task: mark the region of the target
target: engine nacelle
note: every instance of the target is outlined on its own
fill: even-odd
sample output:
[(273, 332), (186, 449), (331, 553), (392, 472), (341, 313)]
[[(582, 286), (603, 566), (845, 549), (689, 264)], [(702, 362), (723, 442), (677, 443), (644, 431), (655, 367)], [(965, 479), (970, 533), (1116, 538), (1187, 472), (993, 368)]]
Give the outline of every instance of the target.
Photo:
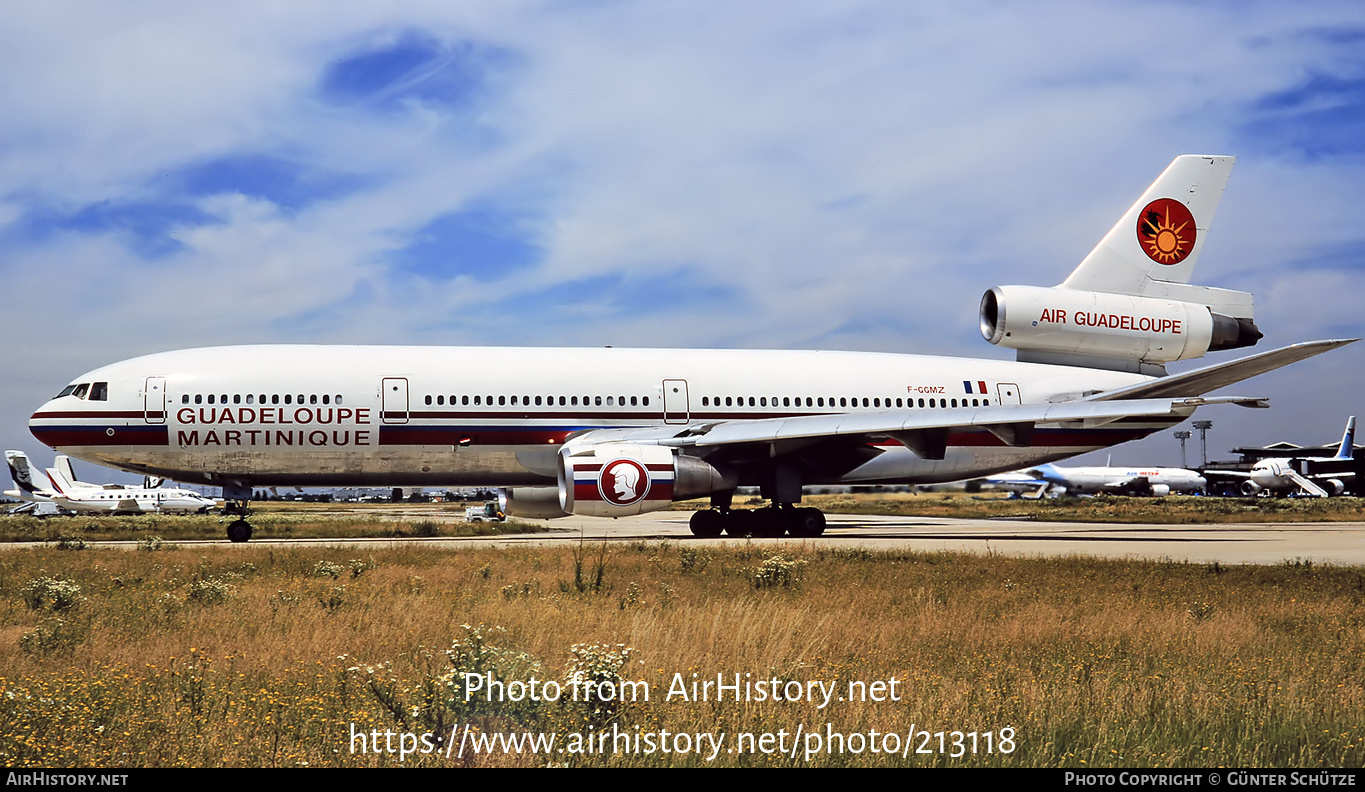
[(1261, 486), (1248, 478), (1241, 483), (1240, 488), (1243, 495), (1255, 497), (1260, 494), (1263, 490)]
[(555, 486), (548, 487), (518, 487), (499, 490), (499, 501), (502, 511), (507, 515), (532, 519), (553, 519), (569, 515), (561, 508), (559, 488)]
[(1346, 488), (1344, 482), (1339, 479), (1332, 478), (1318, 483), (1332, 496), (1339, 496), (1343, 494)]
[(1164, 299), (1061, 288), (1006, 286), (991, 288), (982, 298), (980, 309), (981, 333), (990, 343), (1020, 350), (1022, 360), (1030, 353), (1137, 361), (1158, 365), (1177, 360), (1197, 358), (1209, 351), (1253, 346), (1262, 335), (1250, 319), (1226, 317), (1201, 304)]
[(1169, 495), (1171, 491), (1170, 486), (1165, 484), (1153, 484), (1151, 487), (1151, 495), (1155, 497), (1164, 497)]
[(560, 451), (557, 467), (558, 486), (549, 487), (519, 487), (500, 490), (499, 497), (501, 508), (507, 515), (539, 519), (552, 519), (572, 515), (616, 517), (633, 515), (667, 508), (674, 500), (685, 500), (735, 488), (738, 479), (732, 474), (723, 474), (708, 463), (698, 458), (681, 454), (663, 446), (605, 443), (578, 447), (567, 445)]
[(681, 454), (664, 446), (605, 443), (578, 448), (568, 444), (560, 451), (559, 484), (560, 507), (565, 512), (581, 515), (613, 517), (627, 516), (666, 508), (674, 501), (698, 497), (737, 486), (735, 476), (723, 474), (704, 460)]

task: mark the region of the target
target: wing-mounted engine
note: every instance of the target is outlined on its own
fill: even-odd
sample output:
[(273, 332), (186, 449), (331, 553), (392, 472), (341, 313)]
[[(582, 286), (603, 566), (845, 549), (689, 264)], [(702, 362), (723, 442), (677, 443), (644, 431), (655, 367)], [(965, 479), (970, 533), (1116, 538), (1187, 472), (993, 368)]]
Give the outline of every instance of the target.
[(562, 507), (565, 512), (582, 515), (612, 517), (632, 515), (666, 508), (673, 502), (676, 476), (675, 455), (671, 449), (660, 446), (641, 446), (606, 444), (576, 449), (567, 445), (560, 454), (559, 485)]
[(570, 444), (561, 449), (558, 462), (558, 487), (513, 488), (503, 494), (505, 512), (517, 516), (548, 518), (573, 514), (589, 516), (622, 517), (667, 508), (675, 501), (701, 497), (717, 491), (732, 489), (737, 485), (735, 475), (724, 474), (702, 459), (663, 446), (616, 443)]

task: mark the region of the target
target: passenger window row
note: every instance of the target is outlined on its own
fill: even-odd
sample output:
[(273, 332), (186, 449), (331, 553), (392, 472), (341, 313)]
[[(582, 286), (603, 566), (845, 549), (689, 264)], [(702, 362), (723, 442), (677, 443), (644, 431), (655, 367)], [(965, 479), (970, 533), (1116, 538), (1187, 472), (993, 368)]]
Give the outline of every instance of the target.
[[(894, 406), (892, 398), (843, 397), (780, 397), (736, 397), (702, 396), (702, 407), (747, 407), (825, 407), (890, 409)], [(968, 399), (929, 399), (919, 398), (918, 407), (940, 408), (966, 406), (989, 406), (988, 399), (972, 398), (968, 404)], [(916, 407), (916, 400), (912, 398), (895, 398), (894, 408)]]
[(341, 395), (293, 394), (245, 394), (232, 394), (230, 402), (228, 394), (182, 394), (181, 400), (182, 404), (220, 404), (284, 404), (341, 405), (343, 400)]
[(426, 395), (424, 401), (427, 406), (497, 406), (550, 407), (554, 406), (567, 407), (588, 406), (627, 407), (648, 407), (650, 403), (650, 396), (582, 396), (561, 396), (473, 395), (449, 395)]

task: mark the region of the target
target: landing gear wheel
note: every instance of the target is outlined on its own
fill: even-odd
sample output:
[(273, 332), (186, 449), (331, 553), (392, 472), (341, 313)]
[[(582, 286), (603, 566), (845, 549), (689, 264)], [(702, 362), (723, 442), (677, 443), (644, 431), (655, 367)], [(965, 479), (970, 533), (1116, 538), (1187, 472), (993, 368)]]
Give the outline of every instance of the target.
[(756, 535), (757, 520), (753, 511), (749, 510), (733, 510), (724, 515), (724, 530), (727, 536), (737, 537), (752, 536)]
[(726, 523), (725, 516), (720, 512), (712, 510), (704, 510), (694, 513), (690, 520), (690, 528), (693, 535), (700, 538), (717, 538), (723, 533)]
[(806, 538), (812, 538), (822, 536), (826, 526), (826, 521), (822, 512), (814, 508), (796, 508), (790, 516), (788, 530), (793, 537)]
[(787, 532), (786, 517), (783, 510), (772, 508), (764, 508), (753, 512), (755, 522), (753, 532), (754, 537), (771, 538), (777, 538), (782, 536)]
[(244, 543), (250, 540), (253, 531), (252, 527), (245, 519), (238, 519), (228, 525), (227, 530), (227, 534), (230, 541), (234, 543)]

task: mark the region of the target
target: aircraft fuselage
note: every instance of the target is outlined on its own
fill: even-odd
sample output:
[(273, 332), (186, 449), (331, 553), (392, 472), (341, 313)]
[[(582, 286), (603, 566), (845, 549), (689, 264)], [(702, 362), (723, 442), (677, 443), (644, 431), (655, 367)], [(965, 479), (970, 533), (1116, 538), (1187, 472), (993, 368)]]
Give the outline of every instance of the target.
[[(255, 486), (516, 486), (554, 484), (556, 452), (574, 434), (593, 429), (694, 424), (791, 416), (947, 409), (1055, 402), (1152, 379), (1138, 374), (1019, 362), (860, 352), (563, 348), (473, 348), (292, 345), (204, 348), (154, 354), (99, 368), (75, 379), (68, 391), (34, 412), (30, 430), (42, 443), (89, 462), (182, 481)], [(892, 439), (875, 440), (876, 451), (864, 464), (822, 477), (808, 473), (805, 484), (940, 482), (1007, 470), (1067, 457), (1131, 440), (1172, 425), (1178, 418), (1127, 419), (1102, 426), (1040, 425), (1028, 447), (1008, 447), (990, 432), (965, 427), (949, 436), (944, 460), (922, 459)]]

